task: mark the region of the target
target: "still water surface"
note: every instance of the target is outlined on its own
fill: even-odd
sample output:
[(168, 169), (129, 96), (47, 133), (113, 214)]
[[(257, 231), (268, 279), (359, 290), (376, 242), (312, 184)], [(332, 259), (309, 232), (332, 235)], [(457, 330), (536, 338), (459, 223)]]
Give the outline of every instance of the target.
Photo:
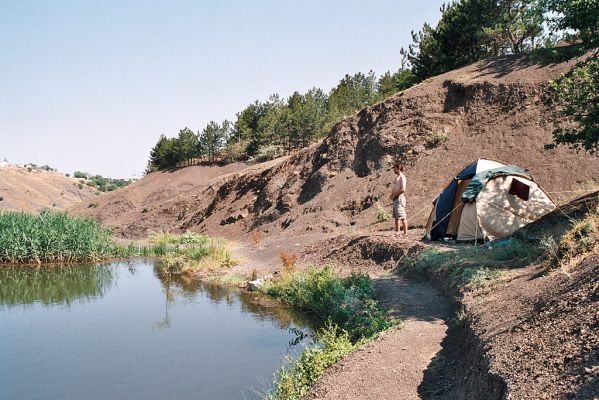
[(46, 267), (0, 267), (0, 399), (20, 400), (85, 399), (255, 399), (272, 380), (273, 373), (283, 362), (285, 356), (302, 350), (291, 344), (297, 337), (289, 328), (309, 329), (306, 321), (284, 308), (258, 306), (249, 294), (230, 289), (198, 283), (161, 279), (152, 261), (137, 260), (132, 262), (95, 266)]

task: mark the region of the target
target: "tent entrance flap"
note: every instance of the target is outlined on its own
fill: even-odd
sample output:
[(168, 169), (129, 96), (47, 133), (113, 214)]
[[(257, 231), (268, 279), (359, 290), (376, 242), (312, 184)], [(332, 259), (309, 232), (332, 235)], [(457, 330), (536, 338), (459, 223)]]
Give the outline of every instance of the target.
[(458, 181), (457, 187), (454, 198), (453, 205), (453, 210), (450, 217), (447, 229), (446, 236), (457, 236), (459, 228), (460, 221), (462, 216), (462, 212), (464, 204), (461, 199), (462, 194), (469, 184), (470, 179), (466, 179)]

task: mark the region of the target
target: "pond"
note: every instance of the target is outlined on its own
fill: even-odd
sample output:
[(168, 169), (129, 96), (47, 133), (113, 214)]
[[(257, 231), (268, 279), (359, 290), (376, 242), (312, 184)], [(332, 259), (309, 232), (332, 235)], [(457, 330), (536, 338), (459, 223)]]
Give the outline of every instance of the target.
[(275, 371), (284, 363), (285, 357), (300, 352), (303, 344), (295, 345), (298, 330), (309, 332), (309, 322), (299, 314), (277, 305), (264, 306), (257, 303), (254, 295), (234, 289), (177, 279), (162, 279), (152, 260), (136, 260), (125, 263), (60, 267), (0, 267), (0, 399), (58, 399), (256, 399), (270, 386)]

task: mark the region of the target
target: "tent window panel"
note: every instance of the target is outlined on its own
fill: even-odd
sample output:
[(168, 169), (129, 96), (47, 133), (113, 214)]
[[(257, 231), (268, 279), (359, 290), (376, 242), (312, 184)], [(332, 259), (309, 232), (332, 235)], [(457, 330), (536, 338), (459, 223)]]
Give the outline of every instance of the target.
[(509, 191), (509, 194), (514, 195), (525, 201), (528, 201), (530, 196), (530, 186), (523, 182), (515, 178), (512, 181)]

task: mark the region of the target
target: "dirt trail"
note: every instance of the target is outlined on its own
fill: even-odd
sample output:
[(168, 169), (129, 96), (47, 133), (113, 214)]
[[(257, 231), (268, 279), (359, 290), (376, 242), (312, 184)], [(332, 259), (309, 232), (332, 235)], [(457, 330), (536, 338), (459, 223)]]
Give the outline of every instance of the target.
[[(443, 296), (427, 282), (417, 281), (396, 277), (380, 276), (385, 273), (377, 263), (369, 262), (358, 265), (358, 257), (342, 246), (341, 250), (336, 251), (337, 255), (345, 255), (353, 259), (353, 263), (339, 260), (335, 263), (340, 274), (348, 274), (355, 266), (373, 276), (378, 297), (384, 306), (390, 310), (392, 318), (401, 318), (404, 323), (402, 329), (391, 329), (329, 369), (307, 395), (305, 399), (418, 399), (425, 373), (434, 357), (442, 351), (442, 343), (446, 338), (448, 327), (447, 321), (451, 316), (451, 307)], [(331, 249), (337, 241), (344, 243), (349, 239), (324, 234), (292, 238), (280, 236), (265, 238), (261, 243), (240, 245), (234, 251), (243, 261), (236, 268), (238, 272), (246, 273), (255, 268), (261, 275), (280, 270), (280, 251), (299, 253), (301, 265), (318, 264), (320, 259), (334, 259), (329, 255), (317, 254), (313, 245), (327, 243)], [(393, 235), (378, 234), (378, 240), (394, 241)]]
[(392, 309), (392, 314), (403, 319), (405, 327), (385, 332), (376, 340), (366, 345), (331, 368), (327, 372), (311, 390), (305, 399), (419, 399), (418, 389), (423, 380), (424, 372), (435, 355), (439, 352), (447, 331), (447, 321), (451, 314), (449, 303), (431, 286), (425, 282), (417, 282), (400, 278), (389, 278), (376, 280), (376, 287), (383, 303)]

